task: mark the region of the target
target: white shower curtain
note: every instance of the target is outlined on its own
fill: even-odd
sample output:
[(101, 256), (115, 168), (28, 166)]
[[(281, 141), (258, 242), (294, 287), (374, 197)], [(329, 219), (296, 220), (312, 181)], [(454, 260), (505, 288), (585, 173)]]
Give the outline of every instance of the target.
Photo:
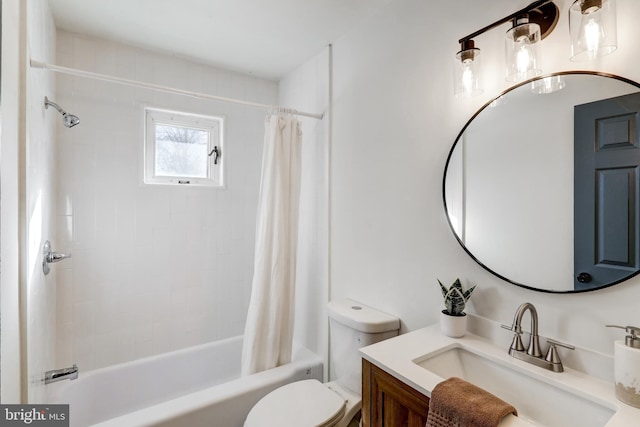
[(300, 185), (301, 140), (300, 124), (295, 117), (271, 115), (266, 117), (261, 182), (256, 225), (254, 272), (251, 295), (244, 336), (241, 368), (242, 376), (279, 366), (290, 362), (293, 333), (294, 305)]

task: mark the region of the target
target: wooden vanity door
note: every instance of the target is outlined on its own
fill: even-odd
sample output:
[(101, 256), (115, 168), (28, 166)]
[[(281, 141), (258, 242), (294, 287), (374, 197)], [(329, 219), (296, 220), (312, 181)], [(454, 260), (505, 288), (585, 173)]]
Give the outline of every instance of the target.
[(363, 427), (425, 427), (428, 412), (429, 398), (367, 361), (363, 359), (363, 378), (362, 415)]

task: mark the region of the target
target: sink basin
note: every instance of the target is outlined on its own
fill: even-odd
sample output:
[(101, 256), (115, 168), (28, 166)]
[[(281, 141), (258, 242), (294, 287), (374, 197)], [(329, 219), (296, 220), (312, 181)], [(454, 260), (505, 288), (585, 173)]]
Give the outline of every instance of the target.
[(585, 427), (600, 427), (605, 425), (615, 413), (615, 409), (609, 407), (603, 402), (599, 402), (588, 395), (553, 382), (549, 375), (564, 375), (560, 373), (550, 373), (546, 375), (536, 375), (520, 367), (472, 350), (458, 346), (444, 349), (413, 360), (414, 363), (444, 379), (455, 376), (474, 384), (492, 393), (515, 407), (519, 417), (535, 425), (554, 427), (580, 426)]

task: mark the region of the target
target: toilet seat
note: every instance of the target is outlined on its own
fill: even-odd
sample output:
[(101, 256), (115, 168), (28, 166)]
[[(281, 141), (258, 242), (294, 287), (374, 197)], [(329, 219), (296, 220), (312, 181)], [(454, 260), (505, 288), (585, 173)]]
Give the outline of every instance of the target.
[(313, 379), (294, 382), (281, 387), (264, 396), (250, 411), (243, 427), (296, 427), (303, 426), (326, 427), (332, 426), (342, 418), (345, 412), (346, 402), (339, 394), (325, 386), (317, 380)]

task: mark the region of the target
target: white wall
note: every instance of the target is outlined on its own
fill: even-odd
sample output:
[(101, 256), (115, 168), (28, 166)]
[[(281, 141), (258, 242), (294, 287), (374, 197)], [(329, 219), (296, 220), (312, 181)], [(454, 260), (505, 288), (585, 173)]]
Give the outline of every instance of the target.
[(294, 338), (318, 354), (325, 354), (327, 347), (326, 303), (329, 299), (328, 292), (328, 129), (329, 118), (328, 105), (329, 84), (328, 77), (329, 49), (327, 49), (285, 77), (279, 84), (279, 103), (284, 106), (312, 113), (326, 113), (323, 121), (301, 116), (303, 137), (300, 212), (297, 275), (296, 282), (296, 312)]
[[(81, 123), (72, 129), (59, 127), (58, 142), (60, 180), (57, 215), (59, 250), (72, 252), (73, 258), (61, 268), (58, 292), (58, 363), (64, 365), (74, 362), (84, 371), (243, 333), (253, 268), (255, 217), (259, 187), (265, 112), (258, 109), (185, 97), (82, 78), (60, 75), (58, 79), (57, 101), (68, 111), (80, 117)], [(141, 185), (143, 106), (150, 106), (202, 114), (224, 115), (226, 119), (225, 161), (227, 190)], [(58, 31), (57, 63), (66, 66), (189, 90), (268, 104), (276, 104), (278, 85), (274, 82), (225, 71), (123, 45)]]
[(0, 281), (1, 323), (2, 327), (0, 349), (1, 373), (0, 400), (4, 403), (20, 403), (23, 390), (21, 385), (23, 348), (21, 345), (20, 264), (21, 255), (18, 250), (21, 237), (20, 232), (20, 208), (21, 204), (19, 183), (23, 182), (24, 163), (20, 160), (24, 143), (24, 110), (25, 96), (22, 83), (26, 65), (23, 60), (26, 41), (26, 22), (25, 4), (15, 0), (4, 0), (2, 6), (2, 58), (1, 115), (0, 186), (1, 204), (0, 219), (1, 231), (0, 250), (1, 268)]
[[(399, 316), (404, 330), (412, 330), (436, 322), (442, 303), (436, 279), (449, 283), (459, 276), (465, 285), (478, 284), (468, 311), (496, 322), (510, 323), (519, 304), (528, 300), (538, 307), (541, 334), (611, 355), (614, 341), (620, 334), (604, 328), (606, 323), (639, 324), (637, 302), (640, 297), (640, 277), (608, 289), (578, 295), (553, 295), (517, 288), (490, 275), (466, 255), (453, 236), (446, 221), (442, 201), (442, 174), (449, 149), (462, 126), (482, 104), (508, 87), (503, 77), (503, 29), (497, 29), (476, 39), (476, 45), (483, 51), (486, 90), (484, 95), (469, 102), (455, 100), (452, 88), (452, 61), (458, 48), (458, 39), (530, 3), (526, 0), (427, 2), (420, 0), (396, 0), (377, 15), (334, 43), (334, 119), (332, 144), (331, 283), (333, 296), (349, 296)], [(560, 21), (555, 31), (544, 42), (544, 69), (548, 72), (589, 67), (640, 81), (640, 73), (635, 60), (637, 23), (640, 19), (640, 7), (635, 0), (619, 0), (619, 47), (617, 52), (592, 64), (570, 62), (566, 16), (570, 1), (558, 1), (561, 8)], [(511, 334), (492, 324), (500, 341), (507, 345)]]

